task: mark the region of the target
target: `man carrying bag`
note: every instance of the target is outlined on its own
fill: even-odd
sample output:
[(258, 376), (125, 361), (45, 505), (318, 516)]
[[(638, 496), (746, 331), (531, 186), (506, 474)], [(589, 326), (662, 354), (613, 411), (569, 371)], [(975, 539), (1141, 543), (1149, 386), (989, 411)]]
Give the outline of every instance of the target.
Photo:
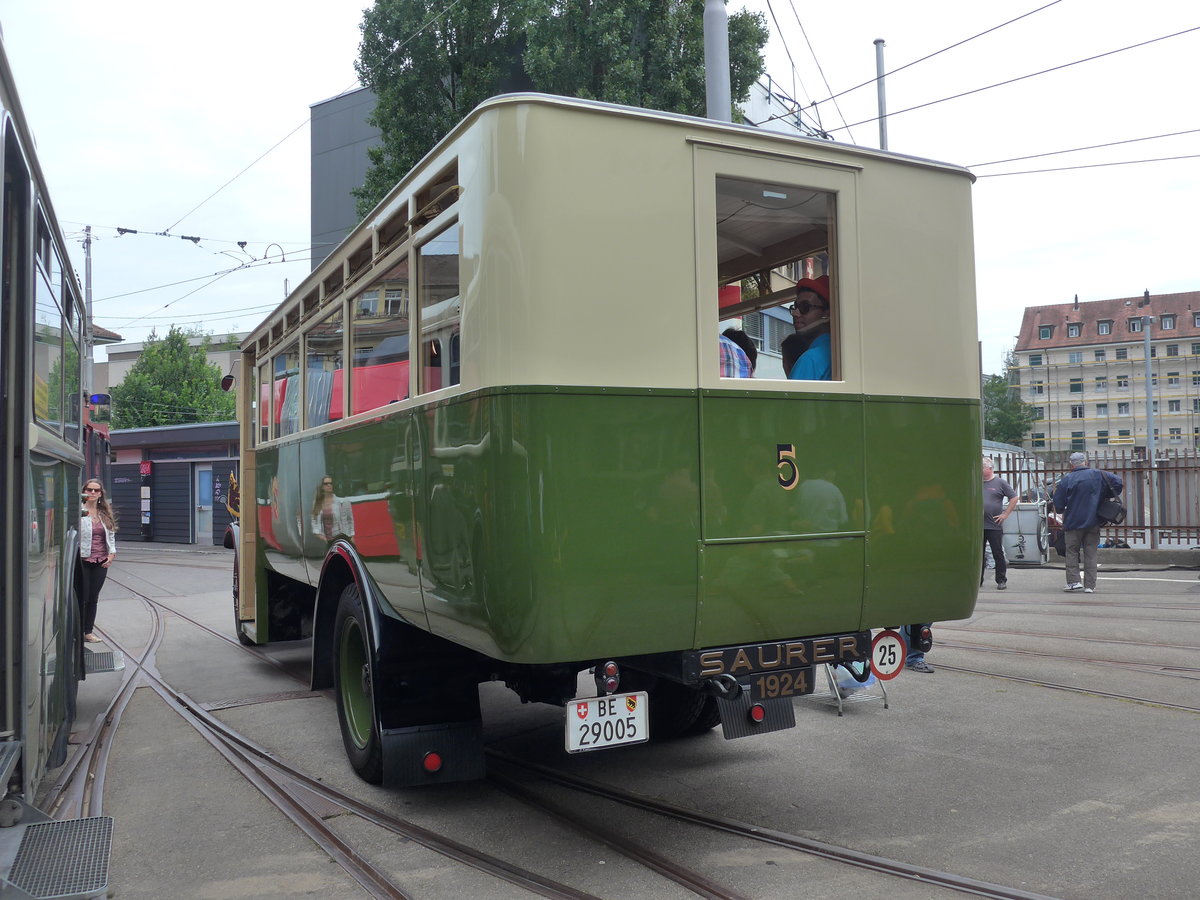
[[(1097, 577), (1097, 552), (1102, 524), (1123, 519), (1123, 511), (1109, 509), (1107, 501), (1116, 499), (1123, 489), (1123, 482), (1117, 474), (1089, 468), (1085, 454), (1076, 451), (1068, 457), (1073, 470), (1060, 480), (1053, 497), (1055, 509), (1062, 515), (1066, 549), (1065, 561), (1066, 591), (1095, 592)], [(1100, 512), (1102, 501), (1105, 501), (1105, 519)], [(1082, 556), (1083, 580), (1079, 581)], [(1119, 500), (1115, 505), (1120, 508)]]

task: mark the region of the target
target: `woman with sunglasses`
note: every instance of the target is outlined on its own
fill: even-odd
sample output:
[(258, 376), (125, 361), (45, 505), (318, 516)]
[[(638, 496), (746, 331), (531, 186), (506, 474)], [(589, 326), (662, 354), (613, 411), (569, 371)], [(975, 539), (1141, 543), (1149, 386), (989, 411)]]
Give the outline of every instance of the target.
[(93, 632), (97, 611), (99, 594), (107, 576), (107, 570), (116, 555), (115, 535), (117, 528), (114, 516), (101, 483), (95, 479), (89, 479), (85, 484), (82, 495), (84, 503), (81, 514), (80, 535), (81, 570), (79, 596), (85, 642), (96, 642), (100, 640)]

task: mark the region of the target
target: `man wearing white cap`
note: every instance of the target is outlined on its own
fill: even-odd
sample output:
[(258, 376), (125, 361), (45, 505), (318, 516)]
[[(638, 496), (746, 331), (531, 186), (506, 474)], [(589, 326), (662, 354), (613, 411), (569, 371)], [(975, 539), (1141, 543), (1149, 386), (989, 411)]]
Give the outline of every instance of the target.
[[(1061, 479), (1054, 493), (1053, 501), (1056, 511), (1062, 515), (1066, 552), (1065, 563), (1066, 591), (1095, 592), (1097, 580), (1097, 552), (1100, 536), (1101, 523), (1097, 512), (1099, 503), (1110, 491), (1114, 497), (1123, 490), (1123, 482), (1117, 474), (1089, 468), (1086, 456), (1083, 452), (1074, 452), (1068, 457), (1073, 470)], [(1083, 579), (1080, 582), (1080, 563), (1082, 555)]]

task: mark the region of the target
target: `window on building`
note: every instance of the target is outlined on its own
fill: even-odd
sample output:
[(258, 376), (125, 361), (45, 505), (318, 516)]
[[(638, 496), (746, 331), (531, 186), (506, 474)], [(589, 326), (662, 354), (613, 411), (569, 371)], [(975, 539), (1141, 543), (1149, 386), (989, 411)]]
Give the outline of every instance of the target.
[(1167, 381), (1168, 386), (1176, 386), (1180, 384), (1180, 372), (1168, 372)]
[(1072, 338), (1081, 336), (1081, 324), (1076, 323), (1072, 323), (1067, 325), (1067, 336)]
[(1150, 351), (1150, 358), (1157, 358), (1157, 346), (1151, 346)]
[(1156, 372), (1151, 375), (1151, 384), (1156, 387), (1158, 384), (1158, 376)]
[(1044, 391), (1044, 382), (1040, 381), (1035, 381), (1030, 384), (1030, 392), (1031, 396), (1043, 395)]
[(1098, 349), (1094, 351), (1094, 357), (1095, 361), (1106, 361), (1106, 351), (1103, 349)]
[(1068, 362), (1074, 364), (1082, 363), (1083, 355), (1082, 351), (1070, 351)]
[(1155, 399), (1152, 403), (1152, 410), (1154, 414), (1158, 414), (1159, 410), (1159, 401)]
[(1070, 408), (1071, 419), (1081, 419), (1085, 417), (1084, 404), (1073, 404)]
[(1120, 416), (1125, 416), (1130, 414), (1130, 402), (1119, 402), (1117, 405), (1117, 414)]
[(1200, 398), (1192, 400), (1192, 411), (1195, 413), (1200, 413)]
[(1053, 326), (1049, 325), (1041, 325), (1039, 328), (1039, 339), (1048, 340), (1052, 338), (1053, 332)]
[(383, 276), (368, 286), (352, 303), (350, 414), (354, 415), (376, 409), (410, 397), (410, 284), (409, 257), (404, 255)]
[(1071, 434), (1071, 451), (1082, 451), (1086, 450), (1084, 436), (1084, 432), (1080, 431), (1073, 431)]
[(1191, 374), (1191, 382), (1193, 386), (1200, 386), (1200, 370), (1193, 370)]
[(1106, 417), (1108, 414), (1108, 403), (1100, 403), (1096, 405), (1096, 415), (1099, 417)]
[(1118, 390), (1129, 388), (1129, 375), (1118, 375), (1116, 378), (1116, 386)]
[(1096, 376), (1095, 381), (1095, 390), (1098, 392), (1103, 392), (1107, 390), (1107, 376), (1100, 375), (1102, 376)]
[(1168, 433), (1168, 438), (1170, 443), (1182, 443), (1182, 429), (1178, 427), (1173, 428), (1169, 428)]
[(1097, 330), (1099, 335), (1110, 335), (1112, 332), (1112, 320), (1102, 320), (1097, 323)]
[(1142, 322), (1141, 318), (1130, 318), (1127, 323), (1129, 332), (1134, 333), (1140, 333), (1142, 329)]
[(460, 379), (459, 338), (461, 310), (459, 287), (459, 226), (453, 224), (423, 244), (419, 250), (419, 265), (417, 275), (417, 295), (420, 299), (419, 324), (421, 334), (420, 351), (419, 390), (425, 393), (458, 384)]
[(1106, 430), (1097, 430), (1097, 441), (1098, 445), (1107, 445), (1109, 432)]
[(1169, 357), (1175, 357), (1179, 356), (1179, 344), (1168, 344), (1166, 350), (1166, 355)]
[[(1191, 346), (1191, 355), (1195, 356), (1200, 355), (1200, 343), (1193, 343)], [(1196, 326), (1200, 328), (1200, 325)]]
[(1070, 380), (1069, 393), (1083, 393), (1083, 378), (1072, 378)]
[(1118, 436), (1123, 437), (1127, 437), (1131, 436), (1131, 431), (1128, 429), (1119, 429), (1118, 432)]
[(1181, 412), (1181, 400), (1176, 399), (1168, 401), (1168, 412)]
[(1160, 316), (1159, 323), (1160, 330), (1175, 330), (1176, 326), (1176, 316), (1172, 314)]
[(1040, 352), (1036, 354), (1029, 354), (1028, 363), (1031, 366), (1041, 366), (1043, 363), (1043, 356)]
[[(1033, 420), (1044, 420), (1045, 416), (1045, 407), (1041, 406), (1032, 407)], [(1197, 403), (1200, 403), (1198, 399)]]
[(1036, 432), (1031, 434), (1031, 446), (1035, 448), (1045, 448), (1045, 433)]
[[(1193, 327), (1200, 327), (1200, 312), (1193, 312)], [(1193, 352), (1194, 353), (1198, 352), (1194, 349)], [(1194, 348), (1198, 345), (1193, 345)]]
[(1115, 353), (1115, 358), (1118, 360), (1128, 360), (1128, 348), (1116, 348)]

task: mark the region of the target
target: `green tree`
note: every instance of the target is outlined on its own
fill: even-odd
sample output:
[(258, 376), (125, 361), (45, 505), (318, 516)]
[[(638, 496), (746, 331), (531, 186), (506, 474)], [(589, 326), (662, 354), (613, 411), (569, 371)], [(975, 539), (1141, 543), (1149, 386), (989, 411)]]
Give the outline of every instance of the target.
[[(223, 374), (219, 367), (207, 361), (206, 353), (210, 345), (210, 337), (194, 331), (186, 332), (173, 325), (165, 337), (159, 339), (155, 332), (151, 333), (139, 358), (120, 384), (110, 388), (113, 428), (146, 427), (232, 420), (235, 416), (234, 395), (220, 391), (220, 382)], [(198, 345), (192, 346), (189, 338), (203, 337)]]
[[(492, 95), (517, 90), (530, 90), (698, 115), (704, 115), (703, 0), (510, 0), (504, 3), (464, 0), (445, 11), (442, 0), (378, 0), (364, 15), (357, 73), (379, 100), (370, 122), (381, 129), (381, 145), (370, 152), (371, 164), (362, 187), (355, 191), (360, 215), (365, 215), (418, 161), (474, 107)], [(743, 103), (765, 66), (761, 52), (769, 34), (762, 15), (743, 11), (729, 17), (731, 92), (734, 103)]]
[[(1007, 375), (984, 375), (982, 393), (985, 439), (1021, 446), (1035, 418), (1034, 408), (1020, 399), (1019, 386), (1011, 384)], [(1015, 365), (1015, 357), (1011, 353), (1005, 358), (1006, 370)]]

